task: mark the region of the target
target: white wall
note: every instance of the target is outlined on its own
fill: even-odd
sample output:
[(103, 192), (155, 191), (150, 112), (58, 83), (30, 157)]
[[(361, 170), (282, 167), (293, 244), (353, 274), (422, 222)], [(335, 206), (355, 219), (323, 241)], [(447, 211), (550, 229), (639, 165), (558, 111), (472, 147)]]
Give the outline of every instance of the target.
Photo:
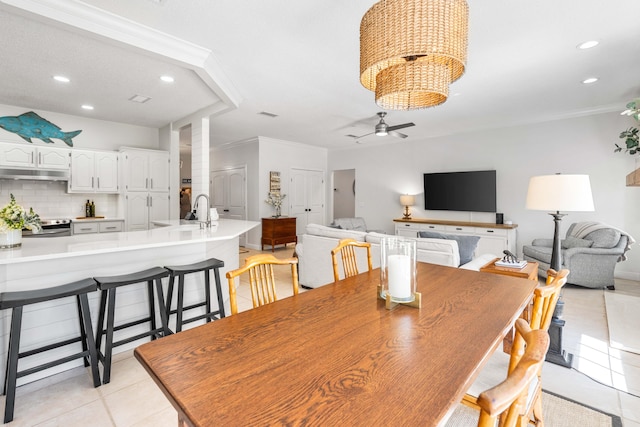
[[(625, 176), (634, 169), (634, 160), (631, 156), (612, 152), (620, 131), (630, 126), (629, 119), (616, 113), (609, 113), (584, 117), (421, 140), (414, 136), (388, 145), (373, 147), (359, 146), (329, 153), (329, 171), (356, 168), (356, 216), (365, 217), (369, 228), (393, 231), (393, 218), (400, 218), (403, 210), (398, 197), (403, 193), (416, 194), (416, 205), (412, 209), (412, 217), (417, 218), (448, 219), (467, 221), (496, 222), (493, 214), (434, 211), (424, 211), (422, 174), (429, 172), (495, 169), (497, 173), (497, 210), (505, 214), (505, 219), (518, 224), (518, 250), (521, 255), (523, 244), (528, 244), (536, 237), (553, 237), (553, 220), (546, 212), (525, 210), (525, 201), (528, 181), (531, 176), (560, 173), (586, 174), (590, 176), (596, 212), (586, 213), (571, 212), (563, 219), (561, 233), (563, 237), (572, 221), (597, 220), (621, 228), (640, 241), (640, 187), (625, 187)], [(628, 260), (617, 265), (616, 276), (640, 280), (640, 247), (637, 243), (628, 254)]]

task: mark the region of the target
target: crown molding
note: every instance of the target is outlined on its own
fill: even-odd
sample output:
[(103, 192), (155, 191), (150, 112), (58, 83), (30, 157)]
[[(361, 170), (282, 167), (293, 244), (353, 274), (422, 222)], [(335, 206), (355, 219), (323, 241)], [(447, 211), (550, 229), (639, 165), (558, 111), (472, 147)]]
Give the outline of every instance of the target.
[[(148, 54), (184, 67), (194, 71), (225, 105), (224, 109), (217, 105), (210, 108), (217, 112), (236, 109), (241, 101), (239, 93), (222, 68), (219, 62), (210, 50), (101, 9), (76, 0), (0, 0), (4, 4), (55, 22), (84, 31), (99, 39), (121, 44), (141, 50)], [(206, 108), (200, 112), (207, 112)]]

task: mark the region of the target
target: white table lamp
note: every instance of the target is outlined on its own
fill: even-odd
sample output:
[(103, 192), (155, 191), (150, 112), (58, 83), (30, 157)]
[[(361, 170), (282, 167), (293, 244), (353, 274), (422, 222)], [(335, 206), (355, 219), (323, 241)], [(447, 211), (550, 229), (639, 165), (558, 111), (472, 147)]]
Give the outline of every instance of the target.
[(558, 174), (554, 175), (537, 176), (530, 179), (525, 208), (535, 210), (556, 211), (548, 213), (554, 217), (555, 226), (550, 267), (558, 272), (562, 264), (561, 257), (560, 222), (564, 214), (559, 211), (594, 211), (594, 206), (589, 177), (588, 175), (567, 175)]
[(403, 219), (411, 219), (411, 214), (409, 210), (409, 207), (414, 205), (415, 203), (415, 197), (414, 195), (410, 195), (406, 194), (408, 195), (401, 195), (400, 198), (400, 204), (405, 207), (405, 211), (403, 217)]

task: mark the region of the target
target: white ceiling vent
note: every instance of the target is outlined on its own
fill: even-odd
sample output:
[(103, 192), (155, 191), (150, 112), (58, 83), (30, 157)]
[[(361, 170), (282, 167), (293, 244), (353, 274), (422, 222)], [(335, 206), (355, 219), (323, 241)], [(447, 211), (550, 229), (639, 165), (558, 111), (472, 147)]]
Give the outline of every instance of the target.
[(140, 95), (135, 95), (128, 99), (130, 101), (138, 103), (144, 103), (150, 100), (151, 98), (146, 96)]

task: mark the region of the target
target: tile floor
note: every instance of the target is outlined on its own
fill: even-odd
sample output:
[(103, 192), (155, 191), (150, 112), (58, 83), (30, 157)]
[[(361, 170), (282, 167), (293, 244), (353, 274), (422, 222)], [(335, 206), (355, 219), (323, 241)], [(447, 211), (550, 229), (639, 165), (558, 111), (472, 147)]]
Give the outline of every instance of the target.
[[(77, 368), (18, 388), (13, 426), (64, 427), (86, 426), (99, 427), (115, 426), (158, 427), (168, 426), (176, 427), (177, 415), (167, 400), (130, 352), (114, 355), (111, 383), (93, 389), (89, 373), (85, 368)], [(624, 427), (640, 427), (640, 355), (609, 350), (603, 291), (569, 286), (564, 292), (566, 325), (564, 332), (564, 347), (575, 355), (573, 370), (545, 363), (543, 376), (544, 386), (548, 390), (622, 417)], [(241, 283), (238, 293), (239, 310), (251, 309), (251, 302), (248, 287)], [(640, 282), (620, 281), (616, 287), (640, 295)], [(278, 289), (280, 299), (291, 294), (291, 286), (284, 282)], [(600, 383), (616, 383), (619, 387), (622, 376), (625, 380), (622, 386), (630, 392), (622, 392)], [(283, 257), (292, 256), (290, 248), (275, 251), (276, 256)], [(596, 382), (576, 369), (589, 373), (601, 382)], [(253, 254), (258, 251), (247, 251), (240, 258)], [(4, 400), (3, 396), (0, 411), (4, 412)], [(286, 267), (280, 274), (286, 277)]]

